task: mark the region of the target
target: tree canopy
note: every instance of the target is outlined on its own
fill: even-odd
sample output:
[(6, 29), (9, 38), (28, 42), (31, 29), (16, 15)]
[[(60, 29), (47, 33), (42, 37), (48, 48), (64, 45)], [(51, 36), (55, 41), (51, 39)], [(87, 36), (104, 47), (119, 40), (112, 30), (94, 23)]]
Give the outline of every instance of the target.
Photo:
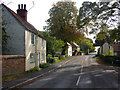
[[(120, 12), (119, 8), (119, 4), (118, 0), (112, 0), (108, 2), (97, 2), (99, 3), (95, 2), (83, 2), (82, 7), (80, 7), (79, 12), (79, 14), (77, 18), (77, 25), (80, 30), (84, 32), (88, 33), (88, 28), (89, 29), (91, 29), (90, 34), (97, 33), (100, 33), (98, 34), (97, 34), (96, 39), (97, 42), (101, 40), (99, 39), (104, 39), (109, 37), (109, 39), (116, 39), (112, 36), (113, 34), (111, 33), (113, 33), (117, 36), (115, 36), (118, 41), (118, 37), (120, 34), (120, 29), (118, 29), (118, 17)], [(106, 38), (106, 36), (105, 33), (108, 34)], [(114, 29), (111, 29), (112, 28)]]
[(55, 38), (60, 39), (64, 41), (64, 42), (68, 42), (75, 41), (83, 37), (84, 35), (78, 30), (76, 25), (77, 21), (76, 22), (77, 18), (76, 20), (77, 16), (77, 12), (78, 12), (76, 5), (75, 7), (75, 2), (69, 1), (61, 1), (57, 2), (55, 5), (54, 3), (52, 7), (49, 11), (50, 18), (46, 21), (48, 26), (45, 27), (45, 29), (49, 31), (51, 35), (57, 37)]
[(94, 51), (95, 49), (94, 45), (93, 47), (93, 43), (92, 39), (88, 38), (85, 38), (85, 39), (77, 41), (76, 43), (80, 46), (81, 50), (85, 52), (86, 53), (87, 53), (89, 48), (90, 52)]

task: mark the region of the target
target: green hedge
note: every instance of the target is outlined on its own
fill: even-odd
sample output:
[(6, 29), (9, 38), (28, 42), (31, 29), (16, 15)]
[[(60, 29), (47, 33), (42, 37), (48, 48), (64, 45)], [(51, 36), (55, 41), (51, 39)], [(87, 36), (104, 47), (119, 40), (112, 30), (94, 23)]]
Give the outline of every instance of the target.
[(120, 57), (114, 56), (107, 56), (99, 55), (100, 59), (107, 63), (112, 64), (116, 64), (120, 66)]

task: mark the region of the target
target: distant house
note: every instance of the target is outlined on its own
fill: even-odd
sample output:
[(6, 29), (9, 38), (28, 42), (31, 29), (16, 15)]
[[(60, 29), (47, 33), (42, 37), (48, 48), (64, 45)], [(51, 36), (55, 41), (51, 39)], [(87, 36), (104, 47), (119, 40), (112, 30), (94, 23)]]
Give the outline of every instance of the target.
[(69, 43), (67, 42), (65, 46), (67, 46), (67, 51), (65, 52), (69, 55), (67, 56), (73, 56), (75, 54), (72, 54), (76, 51), (74, 50), (80, 51), (80, 48), (76, 43), (72, 42), (74, 43)]
[(120, 44), (110, 44), (106, 42), (101, 46), (100, 45), (99, 53), (102, 54), (107, 55), (111, 52), (110, 51), (112, 52), (113, 50), (113, 55), (116, 56), (120, 56)]
[(113, 47), (115, 57), (116, 56), (120, 56), (120, 44), (111, 44), (112, 48)]
[(7, 42), (8, 43), (6, 47), (7, 47), (8, 51), (7, 52), (5, 51), (4, 50), (3, 55), (7, 54), (8, 55), (24, 55), (25, 57), (25, 71), (30, 70), (30, 69), (36, 67), (34, 66), (39, 66), (40, 63), (46, 63), (46, 41), (42, 34), (32, 25), (28, 22), (27, 21), (27, 14), (26, 5), (21, 4), (21, 5), (19, 4), (18, 6), (17, 13), (16, 13), (6, 6), (7, 5), (1, 4), (2, 6), (2, 11), (3, 21), (5, 21), (5, 27), (7, 32), (10, 37)]
[(112, 51), (113, 49), (113, 48), (109, 43), (105, 42), (100, 48), (100, 53), (106, 55), (108, 55), (111, 49)]
[(74, 42), (70, 45), (72, 45), (72, 53), (76, 52), (75, 51), (75, 50), (80, 51), (80, 46), (78, 45)]
[(67, 54), (68, 52), (68, 56), (72, 56), (72, 45), (71, 44), (67, 42), (68, 47)]

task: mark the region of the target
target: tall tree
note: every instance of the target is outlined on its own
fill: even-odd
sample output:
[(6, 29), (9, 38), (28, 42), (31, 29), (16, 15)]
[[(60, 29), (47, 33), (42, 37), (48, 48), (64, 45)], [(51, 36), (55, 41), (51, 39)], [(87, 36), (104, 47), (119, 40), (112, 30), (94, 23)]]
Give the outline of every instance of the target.
[(111, 26), (113, 28), (118, 28), (117, 21), (118, 23), (118, 10), (120, 9), (118, 3), (118, 1), (116, 0), (112, 0), (109, 2), (98, 2), (100, 3), (92, 2), (94, 3), (90, 2), (83, 2), (82, 7), (80, 7), (79, 12), (79, 14), (77, 20), (77, 25), (79, 28), (80, 29), (85, 32), (87, 32), (87, 31), (90, 27), (91, 29), (90, 33), (97, 33), (101, 31), (106, 32), (109, 34), (108, 30), (109, 32), (111, 29), (110, 30)]
[(46, 21), (48, 25), (45, 29), (49, 31), (51, 35), (57, 37), (55, 38), (60, 39), (64, 41), (64, 42), (68, 42), (77, 40), (83, 36), (83, 35), (77, 28), (76, 23), (77, 13), (78, 11), (76, 5), (75, 7), (75, 2), (69, 1), (60, 1), (55, 4), (53, 4), (53, 5), (49, 12), (50, 18)]

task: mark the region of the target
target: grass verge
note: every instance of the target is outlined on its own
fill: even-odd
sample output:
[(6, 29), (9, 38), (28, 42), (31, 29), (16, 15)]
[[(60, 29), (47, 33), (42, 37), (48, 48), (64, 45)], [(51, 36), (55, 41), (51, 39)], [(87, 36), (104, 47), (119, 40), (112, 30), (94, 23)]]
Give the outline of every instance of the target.
[[(49, 63), (42, 63), (44, 64), (40, 64), (40, 67), (39, 69), (39, 67), (35, 67), (32, 69), (28, 71), (22, 73), (16, 74), (14, 74), (2, 76), (2, 82), (8, 82), (12, 80), (15, 80), (19, 78), (24, 76), (25, 75), (36, 71), (40, 71), (41, 69), (40, 68), (45, 68), (50, 67), (48, 66), (53, 65)], [(66, 59), (71, 58), (69, 55), (68, 57), (64, 57), (61, 59), (60, 60), (56, 60), (56, 62), (54, 63), (53, 64), (57, 64), (58, 63)]]
[(96, 62), (100, 64), (108, 65), (112, 66), (116, 66), (120, 67), (120, 57), (112, 56), (105, 56), (99, 55), (101, 56), (95, 56)]
[(71, 58), (71, 56), (66, 56), (68, 57), (63, 57), (62, 59), (58, 60), (52, 64), (56, 64), (60, 62), (61, 62), (66, 59)]
[(40, 71), (40, 68), (38, 67), (34, 67), (34, 68), (28, 71), (21, 73), (8, 75), (2, 76), (2, 82), (7, 82), (12, 80), (16, 80), (16, 79), (21, 77), (29, 73), (35, 72), (36, 71)]

